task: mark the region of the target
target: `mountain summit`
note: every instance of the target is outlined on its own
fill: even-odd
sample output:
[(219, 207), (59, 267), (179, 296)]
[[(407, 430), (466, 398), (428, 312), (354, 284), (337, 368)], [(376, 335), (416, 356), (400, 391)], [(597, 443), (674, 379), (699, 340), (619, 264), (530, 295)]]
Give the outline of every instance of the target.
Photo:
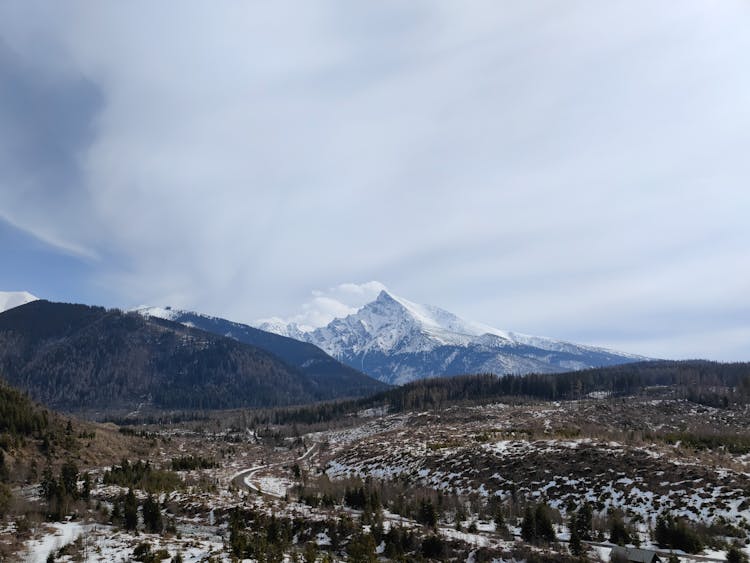
[(445, 310), (429, 305), (420, 305), (392, 294), (384, 290), (371, 302), (347, 317), (334, 319), (326, 326), (305, 332), (294, 324), (284, 325), (276, 321), (259, 325), (261, 329), (301, 339), (314, 344), (345, 363), (387, 383), (401, 384), (426, 377), (491, 372), (499, 374), (552, 373), (638, 361), (646, 358), (600, 348), (506, 331), (463, 319)]

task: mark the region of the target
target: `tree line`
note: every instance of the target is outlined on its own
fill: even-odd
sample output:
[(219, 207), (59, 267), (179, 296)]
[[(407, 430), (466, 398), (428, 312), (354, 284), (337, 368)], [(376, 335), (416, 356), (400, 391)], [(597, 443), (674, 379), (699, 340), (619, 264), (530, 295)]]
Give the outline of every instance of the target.
[(541, 400), (548, 401), (581, 399), (594, 392), (600, 392), (612, 396), (626, 396), (646, 392), (651, 388), (666, 387), (674, 389), (681, 397), (694, 402), (719, 407), (727, 407), (733, 404), (747, 404), (750, 400), (750, 363), (723, 363), (695, 360), (683, 361), (651, 361), (562, 373), (548, 374), (508, 375), (481, 374), (424, 379), (365, 398), (354, 400), (327, 402), (306, 406), (252, 411), (247, 421), (251, 426), (299, 424), (313, 425), (336, 421), (366, 409), (382, 407), (391, 412), (401, 412), (413, 410), (439, 410), (455, 404), (469, 403), (473, 404), (505, 400)]

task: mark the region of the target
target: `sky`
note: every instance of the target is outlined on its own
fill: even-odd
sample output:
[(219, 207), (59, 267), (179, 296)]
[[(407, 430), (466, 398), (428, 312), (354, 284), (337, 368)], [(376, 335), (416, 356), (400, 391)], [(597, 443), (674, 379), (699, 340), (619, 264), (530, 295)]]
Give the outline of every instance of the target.
[(273, 316), (315, 323), (355, 310), (384, 287), (412, 301), (440, 306), (465, 318), (514, 331), (604, 346), (654, 357), (750, 361), (750, 3), (743, 1), (573, 1), (251, 2), (113, 2), (8, 0), (0, 3), (0, 290), (27, 290), (43, 298), (127, 308), (148, 304), (187, 308), (246, 322)]

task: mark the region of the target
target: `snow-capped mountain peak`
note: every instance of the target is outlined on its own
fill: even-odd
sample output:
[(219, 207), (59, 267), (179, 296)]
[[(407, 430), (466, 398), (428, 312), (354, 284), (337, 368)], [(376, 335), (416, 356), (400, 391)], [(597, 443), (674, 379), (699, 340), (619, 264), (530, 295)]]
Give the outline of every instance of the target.
[(0, 291), (0, 313), (5, 311), (39, 299), (39, 298), (26, 291), (8, 292)]
[(384, 291), (377, 298), (390, 299), (401, 305), (423, 329), (439, 338), (441, 335), (449, 340), (453, 340), (457, 335), (476, 337), (485, 334), (492, 334), (509, 340), (513, 339), (511, 333), (483, 324), (465, 320), (446, 310), (430, 305), (420, 305), (400, 297), (395, 296)]
[(326, 346), (335, 350), (337, 346), (335, 341), (342, 332), (357, 333), (359, 342), (353, 342), (351, 337), (347, 339), (357, 351), (378, 351), (387, 353), (396, 349), (400, 351), (423, 352), (445, 345), (464, 346), (483, 335), (490, 334), (508, 341), (513, 341), (511, 334), (482, 324), (467, 321), (443, 309), (434, 306), (418, 304), (383, 290), (375, 300), (361, 308), (354, 314), (342, 319), (336, 319), (327, 326), (312, 332), (312, 334), (327, 341)]
[(478, 372), (510, 373), (553, 372), (635, 361), (644, 358), (595, 347), (575, 344), (549, 338), (524, 335), (465, 320), (450, 312), (435, 306), (418, 304), (383, 290), (376, 299), (346, 317), (335, 319), (325, 326), (302, 332), (296, 325), (279, 323), (279, 319), (260, 325), (262, 329), (308, 341), (352, 366), (389, 383), (400, 383), (428, 376)]
[(304, 333), (314, 330), (313, 327), (301, 326), (293, 322), (287, 322), (280, 318), (276, 317), (260, 320), (254, 326), (259, 329), (264, 331), (300, 340), (305, 341)]

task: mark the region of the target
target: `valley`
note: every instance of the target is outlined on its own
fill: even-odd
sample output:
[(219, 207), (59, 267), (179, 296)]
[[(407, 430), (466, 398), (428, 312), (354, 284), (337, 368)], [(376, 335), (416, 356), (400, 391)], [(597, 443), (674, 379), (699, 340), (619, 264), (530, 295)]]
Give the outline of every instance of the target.
[[(622, 543), (658, 551), (664, 561), (673, 550), (680, 561), (723, 561), (735, 543), (746, 553), (750, 532), (750, 445), (748, 438), (750, 411), (744, 403), (719, 408), (687, 401), (666, 387), (638, 395), (614, 397), (603, 394), (567, 401), (512, 400), (482, 404), (456, 404), (447, 408), (388, 412), (383, 408), (360, 409), (327, 422), (273, 424), (271, 418), (290, 416), (290, 412), (227, 411), (176, 425), (122, 427), (121, 435), (147, 443), (149, 466), (165, 475), (115, 484), (107, 475), (113, 466), (90, 468), (91, 496), (58, 524), (32, 523), (13, 557), (23, 560), (88, 561), (164, 560), (179, 561), (373, 561), (377, 560), (532, 561), (610, 560), (613, 544)], [(123, 502), (131, 487), (141, 509), (134, 530), (123, 524)], [(160, 531), (149, 531), (144, 510), (149, 497), (158, 504)], [(552, 537), (528, 532), (529, 513), (550, 522)], [(18, 530), (9, 522), (4, 532), (5, 546)], [(681, 548), (664, 544), (671, 532)], [(27, 501), (44, 503), (36, 494)]]
[(750, 162), (746, 155), (750, 125), (750, 2), (577, 2), (247, 2), (0, 2), (0, 563), (750, 563)]
[[(394, 387), (355, 369), (314, 344), (197, 313), (155, 308), (128, 311), (34, 300), (0, 313), (0, 317), (0, 399), (0, 561), (121, 562), (466, 561), (615, 561), (653, 557), (675, 561), (746, 561), (750, 540), (750, 365), (701, 361), (637, 361), (638, 357), (501, 331), (463, 321), (442, 310), (412, 304), (382, 292), (376, 301), (338, 323), (364, 329), (360, 340), (338, 335), (340, 343), (364, 342), (363, 354), (392, 353), (382, 367), (395, 375), (406, 349), (418, 366), (433, 366), (445, 377), (423, 378)], [(496, 374), (456, 375), (440, 363), (443, 354), (468, 360), (464, 367), (497, 367)], [(526, 375), (515, 370), (535, 354), (550, 362)], [(497, 363), (499, 350), (513, 350), (513, 366)], [(574, 371), (560, 372), (572, 357)]]

